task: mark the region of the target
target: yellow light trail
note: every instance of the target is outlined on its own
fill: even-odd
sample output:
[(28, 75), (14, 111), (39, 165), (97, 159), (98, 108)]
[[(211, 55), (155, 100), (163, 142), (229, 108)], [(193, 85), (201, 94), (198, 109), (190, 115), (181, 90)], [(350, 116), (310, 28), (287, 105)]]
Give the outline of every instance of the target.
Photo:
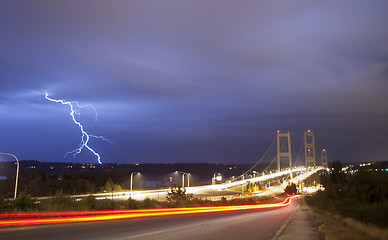
[[(294, 196), (288, 197), (282, 202), (265, 204), (243, 205), (224, 206), (208, 207), (173, 208), (163, 209), (152, 209), (130, 210), (97, 211), (79, 211), (84, 215), (78, 216), (34, 218), (14, 218), (0, 219), (0, 227), (13, 226), (46, 224), (67, 223), (80, 222), (101, 221), (112, 220), (136, 218), (145, 217), (162, 216), (177, 215), (190, 214), (233, 211), (242, 210), (249, 210), (284, 207), (291, 204), (292, 199), (299, 197), (298, 195)], [(66, 213), (65, 211), (60, 213)], [(76, 211), (71, 213), (77, 213)]]

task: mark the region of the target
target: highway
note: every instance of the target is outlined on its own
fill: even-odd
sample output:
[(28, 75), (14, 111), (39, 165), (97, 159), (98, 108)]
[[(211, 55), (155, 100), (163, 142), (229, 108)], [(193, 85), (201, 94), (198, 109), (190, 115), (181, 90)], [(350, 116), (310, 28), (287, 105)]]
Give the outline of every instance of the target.
[[(206, 199), (215, 199), (219, 198), (223, 196), (232, 196), (237, 194), (227, 190), (228, 188), (241, 185), (245, 185), (249, 182), (261, 182), (266, 180), (273, 179), (284, 176), (288, 176), (290, 173), (290, 169), (286, 169), (280, 172), (276, 172), (265, 175), (258, 176), (253, 178), (242, 180), (238, 180), (231, 182), (219, 184), (190, 187), (185, 188), (187, 193), (192, 193), (196, 197)], [(110, 193), (102, 193), (92, 194), (98, 199), (111, 199), (122, 200), (127, 199), (130, 197), (137, 200), (142, 200), (148, 197), (149, 198), (161, 201), (165, 200), (165, 196), (170, 190), (168, 187), (167, 189), (151, 190), (147, 190), (133, 191), (132, 195), (129, 191)], [(306, 172), (306, 168), (302, 167), (292, 169), (293, 174), (300, 174), (294, 178), (293, 182), (301, 181), (311, 175), (318, 171), (324, 169), (321, 167), (319, 167), (310, 171)], [(89, 196), (84, 194), (85, 195), (74, 195), (71, 197), (77, 198), (81, 198)], [(283, 187), (279, 192), (283, 192), (284, 187), (286, 186), (288, 182), (285, 182)]]
[(0, 229), (0, 239), (37, 239), (41, 240), (46, 239), (80, 239), (84, 240), (113, 239), (121, 240), (130, 239), (156, 239), (160, 240), (167, 239), (202, 239), (200, 240), (210, 239), (214, 240), (219, 239), (271, 239), (280, 227), (295, 209), (298, 204), (293, 200), (291, 204), (285, 207), (266, 209), (243, 210), (224, 212), (204, 213), (151, 217), (126, 219), (103, 221), (76, 223), (72, 223), (32, 226), (8, 227)]

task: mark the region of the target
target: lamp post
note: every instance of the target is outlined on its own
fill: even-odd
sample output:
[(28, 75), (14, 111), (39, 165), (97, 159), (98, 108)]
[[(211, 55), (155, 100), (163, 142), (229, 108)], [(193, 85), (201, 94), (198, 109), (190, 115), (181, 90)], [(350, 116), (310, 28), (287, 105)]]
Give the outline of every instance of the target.
[(189, 179), (190, 173), (179, 171), (174, 171), (177, 173), (181, 173), (182, 175), (182, 188), (184, 188), (184, 177), (186, 174), (188, 181), (187, 187), (189, 187)]
[(222, 175), (219, 173), (215, 173), (213, 176), (212, 181), (212, 185), (216, 184), (216, 181), (222, 181)]
[(140, 174), (140, 172), (133, 172), (132, 174), (131, 172), (130, 179), (130, 197), (132, 198), (133, 183), (133, 175), (136, 174)]
[(1, 154), (11, 156), (15, 158), (17, 163), (17, 170), (16, 175), (15, 186), (14, 199), (16, 199), (17, 195), (18, 178), (19, 172), (19, 162), (16, 156), (12, 154), (6, 153), (0, 153)]

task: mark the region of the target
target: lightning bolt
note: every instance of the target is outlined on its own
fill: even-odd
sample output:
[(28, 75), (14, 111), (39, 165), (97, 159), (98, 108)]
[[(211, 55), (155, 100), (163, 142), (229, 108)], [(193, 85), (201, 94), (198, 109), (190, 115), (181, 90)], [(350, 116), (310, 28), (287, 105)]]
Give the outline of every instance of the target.
[(85, 131), (83, 125), (79, 122), (77, 121), (75, 116), (80, 114), (79, 112), (75, 111), (74, 107), (82, 108), (86, 107), (90, 107), (94, 110), (95, 114), (95, 120), (97, 120), (97, 112), (95, 108), (90, 104), (84, 105), (79, 105), (77, 101), (71, 102), (64, 100), (59, 100), (48, 97), (48, 93), (45, 93), (45, 98), (50, 101), (53, 102), (60, 103), (64, 105), (68, 105), (70, 108), (70, 116), (71, 116), (74, 123), (80, 128), (82, 135), (81, 142), (78, 148), (65, 154), (65, 158), (68, 154), (73, 154), (74, 159), (76, 155), (80, 153), (84, 147), (86, 148), (94, 154), (97, 158), (98, 164), (102, 164), (100, 155), (88, 145), (89, 141), (91, 137), (94, 138), (100, 139), (112, 143), (110, 140), (102, 136), (97, 136), (89, 134)]

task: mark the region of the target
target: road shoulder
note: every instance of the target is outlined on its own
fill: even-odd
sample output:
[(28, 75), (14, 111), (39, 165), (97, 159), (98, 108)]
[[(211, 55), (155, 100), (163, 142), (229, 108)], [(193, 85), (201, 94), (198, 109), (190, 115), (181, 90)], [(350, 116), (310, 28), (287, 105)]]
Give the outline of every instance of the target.
[(284, 240), (293, 239), (304, 240), (319, 239), (323, 239), (322, 235), (320, 234), (313, 218), (310, 214), (308, 207), (302, 204), (303, 205), (299, 205), (297, 209), (289, 218), (283, 225), (272, 240)]

